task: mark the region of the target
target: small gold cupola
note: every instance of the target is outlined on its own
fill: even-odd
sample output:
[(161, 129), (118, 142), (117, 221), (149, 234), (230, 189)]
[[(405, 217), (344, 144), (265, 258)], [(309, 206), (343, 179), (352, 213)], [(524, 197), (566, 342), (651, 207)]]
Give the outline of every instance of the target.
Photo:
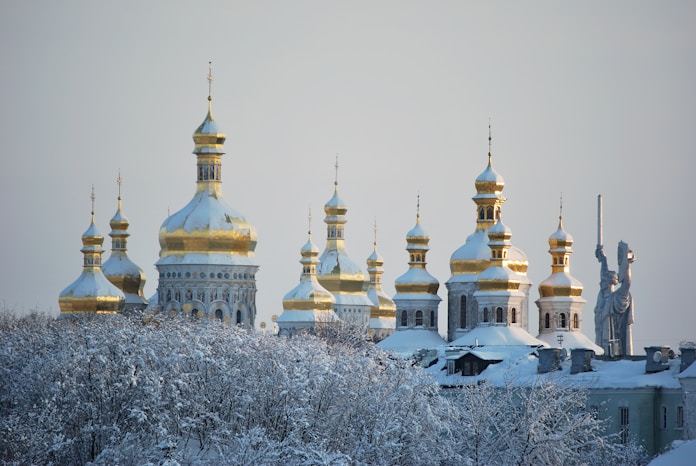
[(439, 281), (427, 271), (427, 253), (429, 250), (429, 236), (422, 226), (420, 220), (420, 199), (418, 199), (418, 205), (416, 219), (416, 225), (408, 232), (406, 237), (407, 245), (406, 249), (409, 254), (409, 270), (404, 274), (395, 280), (395, 287), (398, 295), (409, 294), (421, 294), (436, 295), (439, 288)]
[(392, 332), (395, 326), (396, 306), (393, 300), (384, 291), (382, 287), (382, 276), (384, 272), (384, 260), (377, 250), (377, 225), (375, 219), (374, 231), (373, 252), (367, 259), (367, 270), (370, 277), (370, 283), (367, 293), (373, 304), (370, 313), (370, 328), (374, 333), (374, 338), (379, 339), (383, 338)]
[(559, 216), (558, 226), (556, 231), (548, 238), (549, 250), (552, 260), (552, 275), (540, 283), (539, 288), (540, 297), (564, 296), (567, 297), (580, 297), (583, 290), (583, 284), (570, 275), (570, 256), (572, 252), (573, 239), (571, 235), (564, 230), (562, 212), (562, 199), (561, 202), (561, 213)]
[(107, 280), (101, 269), (104, 238), (96, 228), (94, 210), (94, 189), (93, 187), (91, 197), (92, 203), (91, 222), (89, 227), (82, 235), (83, 270), (81, 276), (59, 294), (59, 305), (61, 314), (85, 314), (89, 313), (108, 314), (115, 314), (123, 309), (125, 302), (125, 297), (122, 291)]
[(112, 251), (108, 260), (103, 263), (102, 270), (107, 279), (124, 293), (126, 298), (125, 311), (144, 310), (148, 303), (143, 293), (146, 278), (143, 270), (130, 259), (127, 254), (127, 240), (130, 235), (128, 231), (129, 223), (122, 210), (121, 188), (122, 180), (120, 173), (117, 179), (118, 189), (118, 206), (115, 214), (110, 221), (111, 231), (109, 235), (112, 239)]

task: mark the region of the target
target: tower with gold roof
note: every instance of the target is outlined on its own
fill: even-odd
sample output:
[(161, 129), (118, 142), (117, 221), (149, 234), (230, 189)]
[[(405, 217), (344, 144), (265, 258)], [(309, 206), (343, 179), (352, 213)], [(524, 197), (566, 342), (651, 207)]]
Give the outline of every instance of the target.
[(368, 273), (370, 277), (370, 283), (367, 292), (368, 296), (372, 302), (370, 317), (369, 331), (372, 337), (376, 341), (381, 340), (394, 332), (395, 326), (396, 306), (394, 302), (386, 293), (382, 288), (382, 276), (384, 272), (384, 260), (377, 250), (377, 226), (375, 221), (374, 232), (373, 252), (367, 259)]
[(548, 240), (552, 271), (551, 275), (539, 284), (539, 298), (536, 302), (539, 312), (539, 334), (537, 338), (547, 343), (551, 346), (560, 346), (572, 349), (576, 348), (593, 349), (598, 356), (604, 354), (604, 350), (582, 333), (582, 313), (586, 300), (582, 298), (583, 284), (570, 274), (570, 257), (572, 253), (573, 237), (563, 229), (562, 203), (557, 230), (550, 236)]
[(184, 313), (193, 317), (209, 317), (249, 327), (254, 327), (256, 311), (255, 299), (257, 266), (253, 260), (257, 239), (256, 229), (242, 215), (226, 203), (222, 194), (222, 165), (223, 147), (226, 137), (219, 129), (212, 115), (212, 99), (210, 91), (212, 75), (209, 71), (208, 111), (205, 119), (192, 135), (195, 146), (193, 152), (196, 156), (196, 191), (192, 200), (184, 208), (169, 216), (163, 223), (159, 231), (160, 257), (156, 264), (159, 273), (158, 294), (158, 308), (166, 313)]
[(291, 336), (303, 331), (308, 331), (313, 333), (318, 330), (320, 326), (329, 326), (339, 320), (334, 311), (335, 299), (331, 293), (318, 282), (316, 273), (319, 262), (318, 257), (319, 251), (312, 241), (311, 236), (311, 214), (307, 241), (301, 249), (301, 256), (302, 272), (299, 284), (285, 295), (283, 299), (283, 313), (277, 318), (276, 323), (279, 328), (279, 336)]
[(112, 239), (112, 251), (108, 260), (103, 263), (102, 270), (107, 279), (125, 294), (125, 311), (131, 311), (144, 310), (148, 304), (143, 294), (143, 290), (146, 278), (143, 270), (130, 259), (127, 254), (127, 239), (130, 235), (127, 231), (129, 223), (122, 210), (121, 187), (122, 180), (119, 172), (117, 182), (119, 189), (117, 210), (110, 222), (112, 231), (108, 234)]
[(340, 319), (367, 328), (369, 324), (370, 314), (373, 302), (367, 296), (368, 281), (364, 272), (347, 254), (345, 246), (344, 226), (346, 222), (347, 207), (338, 194), (338, 162), (336, 162), (336, 178), (334, 184), (334, 193), (331, 199), (325, 204), (324, 209), (326, 216), (324, 220), (327, 226), (327, 237), (326, 246), (319, 259), (320, 261), (317, 276), (319, 283), (333, 294), (335, 301), (335, 312)]
[(77, 279), (59, 294), (59, 306), (61, 315), (102, 314), (115, 314), (123, 310), (125, 299), (124, 294), (105, 277), (102, 271), (102, 246), (104, 238), (96, 228), (94, 210), (94, 190), (92, 187), (92, 203), (91, 222), (88, 228), (82, 235), (83, 271)]
[(416, 220), (416, 224), (406, 235), (409, 269), (395, 280), (396, 293), (393, 298), (396, 308), (396, 327), (393, 334), (377, 344), (384, 349), (408, 354), (415, 350), (445, 345), (446, 341), (438, 334), (438, 309), (441, 299), (438, 295), (439, 282), (427, 269), (427, 253), (429, 249), (429, 236), (422, 226), (420, 219), (420, 196), (419, 196)]
[[(479, 288), (478, 276), (490, 266), (491, 251), (489, 245), (488, 230), (501, 218), (502, 206), (506, 200), (502, 193), (505, 183), (503, 178), (493, 167), (492, 162), (491, 143), (492, 139), (489, 126), (489, 140), (488, 162), (486, 168), (475, 180), (476, 195), (472, 198), (476, 206), (476, 224), (475, 231), (467, 237), (465, 243), (452, 254), (450, 261), (451, 276), (446, 283), (448, 291), (448, 338), (451, 342), (464, 335), (481, 322), (478, 311), (479, 307), (474, 295)], [(519, 289), (526, 297), (521, 304), (520, 315), (520, 322), (526, 330), (528, 323), (528, 299), (531, 283), (526, 275), (528, 264), (526, 255), (519, 248), (509, 244), (506, 261), (506, 266), (520, 275), (521, 282)]]

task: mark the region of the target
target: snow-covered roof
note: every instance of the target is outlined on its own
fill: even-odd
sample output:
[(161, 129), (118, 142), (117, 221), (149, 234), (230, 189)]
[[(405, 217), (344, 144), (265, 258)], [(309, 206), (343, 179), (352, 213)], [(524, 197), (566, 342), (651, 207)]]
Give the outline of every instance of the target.
[(167, 218), (163, 223), (161, 228), (166, 228), (167, 233), (181, 229), (188, 233), (198, 230), (205, 230), (224, 231), (235, 230), (244, 235), (255, 234), (255, 230), (238, 211), (234, 209), (222, 198), (205, 191), (196, 193), (191, 201), (184, 207)]
[(476, 351), (492, 351), (498, 355), (502, 352), (505, 356), (501, 363), (491, 365), (478, 376), (463, 376), (459, 373), (447, 376), (445, 350), (441, 348), (438, 362), (426, 369), (442, 386), (454, 386), (470, 384), (483, 380), (496, 386), (528, 386), (542, 380), (551, 379), (558, 383), (593, 389), (629, 389), (645, 387), (657, 387), (673, 389), (680, 389), (679, 383), (675, 377), (679, 369), (679, 359), (671, 360), (670, 369), (656, 373), (645, 373), (645, 361), (620, 360), (616, 361), (592, 360), (592, 371), (570, 374), (571, 360), (567, 359), (561, 363), (561, 370), (538, 374), (538, 357), (535, 349), (526, 346), (511, 346), (507, 347), (492, 347), (476, 348)]
[(556, 331), (558, 332), (542, 333), (537, 336), (538, 339), (543, 341), (552, 347), (558, 346), (558, 335), (563, 335), (562, 345), (564, 348), (571, 349), (590, 349), (594, 351), (596, 355), (603, 355), (604, 351), (601, 347), (592, 342), (587, 336), (580, 332), (566, 331)]
[(692, 362), (684, 371), (677, 375), (677, 378), (696, 378), (696, 362)]
[(421, 225), (418, 221), (415, 226), (407, 233), (407, 238), (410, 237), (416, 237), (420, 238), (424, 237), (428, 237), (428, 235)]
[(400, 284), (416, 283), (419, 284), (439, 284), (438, 280), (425, 269), (418, 267), (412, 267), (406, 272), (395, 280), (395, 283)]
[(567, 272), (558, 272), (552, 274), (547, 278), (541, 282), (539, 286), (558, 287), (565, 287), (582, 288), (583, 284)]
[(288, 301), (297, 300), (306, 301), (311, 300), (324, 302), (328, 301), (335, 302), (333, 295), (320, 284), (314, 276), (304, 278), (291, 290), (283, 296), (283, 301)]
[(60, 293), (60, 298), (69, 297), (75, 298), (90, 297), (120, 297), (125, 299), (123, 292), (110, 282), (103, 274), (100, 268), (89, 267), (91, 268), (84, 268), (80, 276)]
[(531, 346), (535, 347), (540, 346), (550, 346), (549, 344), (534, 337), (521, 327), (515, 326), (509, 326), (491, 325), (489, 326), (479, 326), (471, 330), (461, 337), (451, 342), (450, 346)]
[(421, 349), (442, 347), (448, 343), (435, 331), (423, 329), (409, 329), (405, 330), (398, 330), (388, 337), (376, 344), (383, 349), (398, 353), (402, 355), (409, 356), (415, 351)]
[(696, 440), (690, 440), (688, 441), (675, 441), (672, 449), (658, 456), (651, 461), (647, 466), (690, 466), (694, 464), (694, 460), (696, 457)]
[(320, 262), (317, 268), (317, 276), (333, 275), (339, 273), (342, 275), (356, 275), (356, 279), (364, 280), (366, 275), (362, 268), (350, 258), (344, 250), (338, 250), (333, 249), (329, 250), (324, 250), (320, 258)]
[(333, 310), (329, 311), (303, 310), (286, 310), (276, 319), (276, 323), (280, 324), (303, 323), (326, 323), (335, 322), (339, 320)]

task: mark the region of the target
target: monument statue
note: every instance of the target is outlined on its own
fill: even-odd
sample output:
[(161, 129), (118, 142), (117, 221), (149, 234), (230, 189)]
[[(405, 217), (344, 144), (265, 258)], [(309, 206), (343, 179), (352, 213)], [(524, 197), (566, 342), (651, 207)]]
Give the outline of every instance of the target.
[(606, 354), (612, 356), (629, 355), (633, 353), (632, 342), (633, 304), (630, 292), (631, 280), (631, 265), (635, 260), (635, 256), (626, 243), (621, 240), (618, 245), (618, 272), (609, 270), (606, 257), (602, 243), (601, 224), (601, 194), (598, 199), (598, 207), (599, 215), (598, 242), (595, 255), (601, 264), (601, 274), (600, 287), (595, 308), (595, 342), (605, 350)]

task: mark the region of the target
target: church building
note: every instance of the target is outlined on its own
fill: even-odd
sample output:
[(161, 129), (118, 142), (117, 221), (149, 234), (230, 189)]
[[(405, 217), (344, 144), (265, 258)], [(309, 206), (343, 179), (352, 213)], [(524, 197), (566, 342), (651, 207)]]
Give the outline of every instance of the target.
[(222, 165), (223, 147), (226, 137), (219, 129), (212, 115), (212, 100), (210, 89), (212, 76), (209, 72), (208, 112), (204, 120), (193, 134), (194, 143), (196, 192), (192, 200), (180, 210), (169, 216), (163, 223), (159, 231), (160, 252), (156, 267), (159, 273), (159, 280), (157, 292), (159, 310), (167, 314), (183, 313), (195, 317), (213, 318), (254, 329), (256, 313), (256, 274), (258, 267), (254, 261), (254, 253), (257, 242), (256, 229), (224, 200), (222, 192)]

